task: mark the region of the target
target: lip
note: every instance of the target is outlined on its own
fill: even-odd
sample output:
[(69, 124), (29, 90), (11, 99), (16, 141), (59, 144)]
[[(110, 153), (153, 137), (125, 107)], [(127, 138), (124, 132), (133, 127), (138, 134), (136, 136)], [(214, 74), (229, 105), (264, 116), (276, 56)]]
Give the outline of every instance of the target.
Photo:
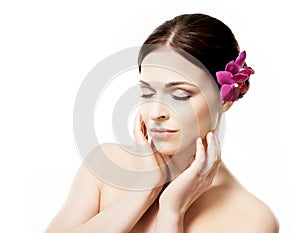
[(159, 139), (164, 139), (169, 138), (176, 134), (179, 131), (177, 130), (170, 129), (164, 128), (151, 128), (150, 130), (152, 138), (153, 137)]

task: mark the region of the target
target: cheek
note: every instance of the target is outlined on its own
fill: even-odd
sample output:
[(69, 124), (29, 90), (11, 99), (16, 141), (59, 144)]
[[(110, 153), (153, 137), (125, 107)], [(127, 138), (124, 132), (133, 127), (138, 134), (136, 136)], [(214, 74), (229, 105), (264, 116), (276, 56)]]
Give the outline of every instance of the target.
[(177, 115), (178, 115), (178, 123), (180, 126), (180, 138), (178, 138), (179, 151), (181, 151), (185, 150), (189, 148), (195, 144), (196, 140), (201, 134), (202, 128), (202, 123), (199, 119), (199, 113), (204, 114), (201, 112), (202, 108), (198, 107), (199, 103), (195, 103), (191, 101), (188, 102), (183, 104), (183, 103), (175, 107)]
[(198, 98), (193, 100), (190, 103), (190, 108), (188, 109), (184, 109), (179, 113), (180, 117), (180, 121), (182, 133), (182, 139), (196, 140), (196, 138), (200, 136), (203, 139), (211, 128), (211, 116), (210, 111), (208, 105), (204, 99), (202, 98)]
[(201, 104), (197, 105), (196, 109), (195, 109), (197, 116), (198, 123), (200, 128), (200, 134), (201, 138), (204, 138), (209, 131), (210, 131), (211, 127), (211, 113), (207, 103), (205, 101), (201, 101)]

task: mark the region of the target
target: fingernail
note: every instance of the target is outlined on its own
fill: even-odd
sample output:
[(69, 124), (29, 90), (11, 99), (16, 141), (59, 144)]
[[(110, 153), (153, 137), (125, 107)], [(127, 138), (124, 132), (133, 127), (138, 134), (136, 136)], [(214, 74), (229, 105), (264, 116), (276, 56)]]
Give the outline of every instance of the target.
[(199, 138), (197, 138), (197, 144), (202, 144), (202, 140), (199, 136)]
[(211, 139), (213, 135), (211, 131), (207, 133), (207, 138)]

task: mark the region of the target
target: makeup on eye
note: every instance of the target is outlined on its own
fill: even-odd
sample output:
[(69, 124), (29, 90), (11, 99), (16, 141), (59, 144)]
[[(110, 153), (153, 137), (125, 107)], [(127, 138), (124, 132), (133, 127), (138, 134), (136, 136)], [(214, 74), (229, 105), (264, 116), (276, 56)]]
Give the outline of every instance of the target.
[[(169, 93), (173, 99), (178, 100), (187, 100), (193, 96), (194, 94), (192, 91), (183, 89), (182, 87), (172, 86), (170, 87), (172, 88), (167, 88), (167, 93)], [(148, 86), (141, 86), (142, 92), (141, 98), (149, 98), (153, 97), (156, 93), (157, 92)]]
[(187, 100), (193, 96), (193, 93), (190, 92), (182, 89), (176, 89), (171, 92), (172, 93), (171, 96), (176, 100)]
[(149, 87), (147, 86), (141, 86), (142, 93), (141, 97), (144, 98), (151, 98), (154, 94), (155, 96), (155, 91)]

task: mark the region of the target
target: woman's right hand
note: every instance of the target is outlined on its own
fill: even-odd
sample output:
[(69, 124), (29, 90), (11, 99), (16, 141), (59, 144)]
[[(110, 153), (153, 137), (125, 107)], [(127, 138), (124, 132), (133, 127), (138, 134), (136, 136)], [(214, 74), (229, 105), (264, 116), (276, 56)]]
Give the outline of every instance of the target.
[(147, 128), (139, 112), (135, 118), (133, 134), (135, 142), (132, 148), (134, 154), (134, 163), (137, 170), (144, 170), (143, 174), (147, 177), (143, 177), (142, 182), (150, 182), (147, 184), (143, 184), (144, 188), (147, 185), (150, 190), (151, 188), (161, 190), (164, 183), (166, 179), (166, 171), (165, 162), (162, 156), (155, 148), (153, 144), (148, 142)]
[[(113, 233), (130, 232), (136, 224), (157, 198), (161, 191), (164, 180), (160, 167), (161, 156), (156, 152), (153, 151), (146, 138), (146, 127), (139, 114), (135, 120), (134, 134), (135, 142), (132, 149), (133, 153), (123, 150), (118, 146), (113, 147), (109, 144), (107, 145), (107, 153), (118, 153), (114, 158), (126, 160), (126, 162), (128, 157), (135, 164), (126, 168), (137, 170), (135, 183), (141, 183), (134, 187), (148, 187), (138, 191), (133, 189), (124, 191), (120, 198), (116, 200), (113, 204), (103, 209), (97, 214), (101, 206), (100, 197), (106, 193), (97, 185), (96, 178), (84, 164), (80, 168), (75, 178), (67, 200), (62, 208), (49, 225), (46, 231), (47, 233), (58, 232), (79, 233), (84, 232), (88, 232), (92, 233), (99, 232)], [(92, 160), (99, 157), (99, 153), (103, 153), (103, 148), (94, 151), (90, 156)], [(123, 162), (122, 165), (129, 165)]]

